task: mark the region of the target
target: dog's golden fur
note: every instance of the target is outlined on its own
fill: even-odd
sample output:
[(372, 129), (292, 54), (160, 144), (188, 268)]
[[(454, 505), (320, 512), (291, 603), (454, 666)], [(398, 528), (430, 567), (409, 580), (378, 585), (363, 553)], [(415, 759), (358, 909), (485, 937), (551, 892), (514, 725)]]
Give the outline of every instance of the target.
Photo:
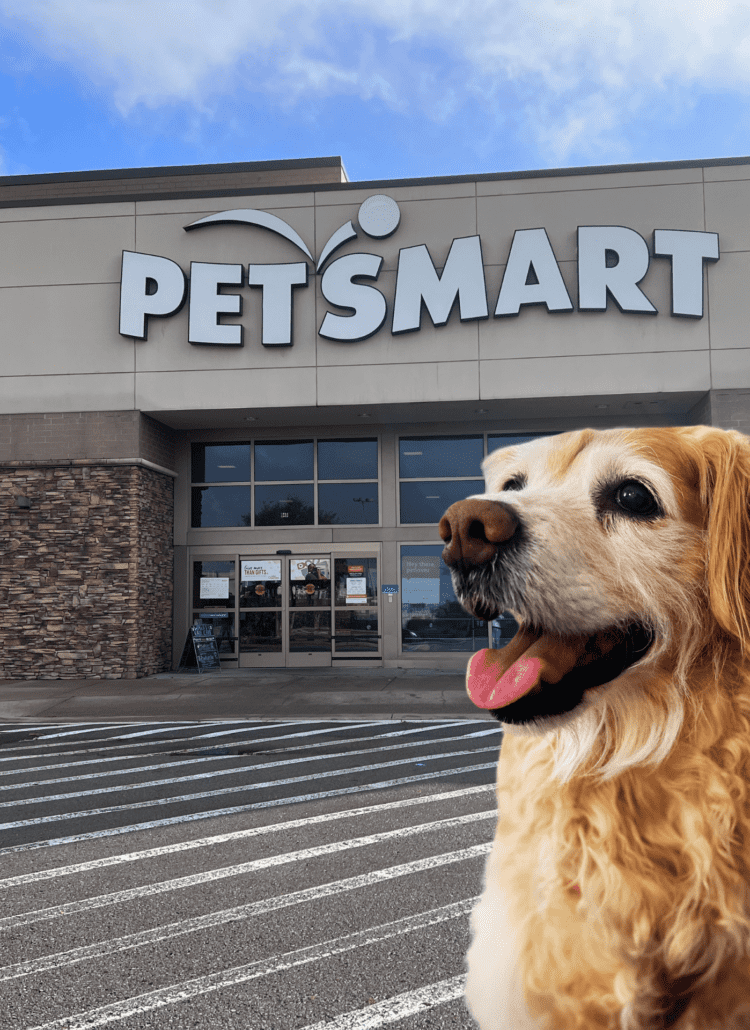
[[(509, 504), (528, 528), (532, 557), (521, 600), (512, 614), (561, 634), (590, 633), (637, 619), (653, 628), (655, 642), (643, 658), (609, 683), (587, 690), (574, 711), (517, 725), (506, 724), (497, 775), (498, 823), (482, 897), (472, 916), (473, 943), (468, 953), (467, 1004), (482, 1030), (737, 1030), (750, 1027), (750, 442), (741, 433), (704, 427), (569, 432), (493, 453), (486, 461), (487, 498)], [(663, 517), (647, 522), (594, 511), (595, 484), (619, 478), (643, 481), (659, 499)], [(514, 476), (524, 476), (524, 488), (502, 489)]]

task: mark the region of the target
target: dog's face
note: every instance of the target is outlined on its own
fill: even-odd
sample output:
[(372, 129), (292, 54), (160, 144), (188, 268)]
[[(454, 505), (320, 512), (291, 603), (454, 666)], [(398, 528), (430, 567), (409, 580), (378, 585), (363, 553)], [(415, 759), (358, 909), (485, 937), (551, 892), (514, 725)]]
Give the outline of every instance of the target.
[[(541, 671), (531, 689), (516, 696), (510, 687), (494, 714), (503, 722), (543, 730), (567, 725), (581, 707), (615, 686), (619, 695), (657, 673), (685, 681), (687, 664), (696, 661), (711, 636), (721, 632), (744, 640), (747, 635), (748, 575), (748, 485), (750, 478), (747, 438), (737, 433), (702, 427), (652, 429), (585, 430), (544, 438), (494, 452), (483, 463), (488, 492), (451, 506), (439, 527), (458, 599), (470, 611), (483, 620), (509, 610), (522, 628), (507, 652), (540, 655)], [(501, 651), (487, 653), (500, 662)]]

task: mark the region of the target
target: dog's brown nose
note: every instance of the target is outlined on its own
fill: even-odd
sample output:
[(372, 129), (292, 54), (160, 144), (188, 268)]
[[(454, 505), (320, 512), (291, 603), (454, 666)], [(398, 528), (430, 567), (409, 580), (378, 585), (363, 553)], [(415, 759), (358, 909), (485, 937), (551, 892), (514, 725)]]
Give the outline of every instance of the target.
[(446, 511), (439, 524), (439, 533), (446, 545), (442, 554), (444, 562), (451, 568), (458, 566), (479, 566), (491, 560), (498, 550), (498, 545), (510, 539), (518, 528), (518, 521), (511, 509), (500, 502), (473, 499), (456, 502)]

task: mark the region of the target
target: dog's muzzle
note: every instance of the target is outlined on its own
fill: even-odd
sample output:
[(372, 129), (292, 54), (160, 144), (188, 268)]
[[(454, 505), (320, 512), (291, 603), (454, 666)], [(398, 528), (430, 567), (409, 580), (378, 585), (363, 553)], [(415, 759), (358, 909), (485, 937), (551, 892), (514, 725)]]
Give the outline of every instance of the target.
[(497, 501), (472, 499), (456, 502), (447, 509), (439, 524), (439, 534), (446, 545), (441, 556), (446, 565), (453, 570), (465, 572), (472, 568), (484, 565), (493, 559), (501, 546), (512, 539), (519, 525), (517, 517), (509, 506)]

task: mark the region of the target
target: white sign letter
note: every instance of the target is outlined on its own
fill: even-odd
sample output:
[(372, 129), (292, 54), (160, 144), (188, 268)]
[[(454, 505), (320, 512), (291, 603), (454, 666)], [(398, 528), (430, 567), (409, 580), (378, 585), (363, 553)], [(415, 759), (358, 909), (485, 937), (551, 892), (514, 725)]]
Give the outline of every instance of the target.
[(331, 340), (354, 341), (366, 339), (380, 329), (385, 319), (387, 309), (385, 297), (374, 287), (353, 282), (354, 278), (377, 279), (383, 260), (380, 256), (364, 253), (344, 256), (331, 263), (322, 276), (321, 285), (322, 294), (328, 302), (337, 306), (352, 309), (353, 315), (343, 316), (326, 313), (318, 334)]
[(243, 266), (234, 264), (220, 264), (193, 262), (191, 266), (188, 339), (191, 344), (242, 346), (242, 325), (223, 325), (218, 323), (218, 314), (241, 314), (241, 297), (233, 294), (227, 295), (218, 294), (219, 285), (243, 285)]
[[(549, 311), (572, 311), (573, 307), (545, 229), (517, 230), (514, 235), (495, 311), (495, 317), (519, 315), (520, 305), (546, 304)], [(531, 284), (528, 280), (532, 272), (537, 281)]]
[(294, 286), (308, 285), (308, 266), (306, 262), (286, 264), (248, 265), (248, 286), (262, 287), (262, 345), (267, 346), (292, 346), (292, 290)]
[(402, 249), (399, 258), (393, 314), (392, 333), (396, 334), (419, 330), (421, 325), (422, 300), (435, 326), (445, 325), (458, 296), (461, 321), (487, 318), (488, 314), (480, 238), (473, 236), (454, 240), (447, 258), (442, 275), (438, 276), (427, 247), (423, 245)]
[(186, 293), (186, 283), (184, 273), (178, 264), (166, 258), (135, 252), (123, 251), (122, 258), (120, 313), (120, 334), (146, 340), (148, 328), (146, 316), (167, 316), (176, 313), (183, 305)]
[(672, 258), (672, 314), (689, 317), (703, 318), (703, 261), (717, 261), (719, 257), (719, 236), (715, 233), (680, 230), (654, 230), (654, 255)]
[(630, 313), (641, 312), (656, 314), (656, 309), (637, 285), (647, 273), (650, 261), (648, 246), (640, 235), (632, 229), (619, 226), (580, 226), (578, 231), (579, 310), (605, 311), (607, 306), (607, 291), (611, 294), (621, 311)]

